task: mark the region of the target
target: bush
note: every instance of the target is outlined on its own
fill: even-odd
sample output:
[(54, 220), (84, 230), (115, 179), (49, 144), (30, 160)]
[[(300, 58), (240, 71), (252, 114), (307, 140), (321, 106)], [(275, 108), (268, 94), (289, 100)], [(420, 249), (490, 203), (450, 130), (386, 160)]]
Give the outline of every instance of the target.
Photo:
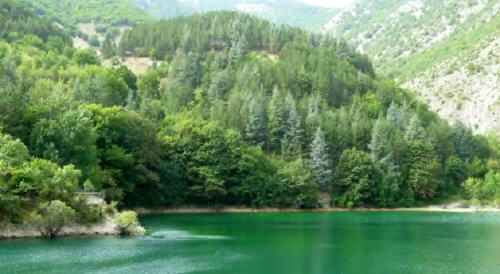
[(58, 236), (59, 233), (64, 226), (69, 224), (75, 220), (76, 214), (75, 210), (68, 206), (64, 202), (58, 200), (42, 203), (39, 207), (37, 211), (31, 213), (28, 219), (28, 223), (40, 232), (42, 236), (50, 238), (54, 238)]
[(276, 199), (277, 197), (280, 206), (300, 208), (316, 208), (318, 203), (318, 199), (317, 195), (318, 189), (317, 185), (313, 178), (312, 171), (309, 163), (300, 158), (292, 162), (287, 163), (276, 173), (279, 181), (278, 185)]
[(486, 174), (484, 179), (472, 178), (467, 179), (463, 186), (465, 198), (474, 200), (478, 200), (484, 203), (491, 203), (497, 201), (500, 197), (500, 174), (493, 171), (490, 171)]
[(90, 39), (89, 44), (94, 47), (98, 47), (100, 46), (100, 42), (97, 35), (92, 35)]
[(119, 234), (124, 236), (135, 235), (143, 235), (145, 232), (144, 228), (141, 227), (138, 221), (137, 217), (137, 213), (133, 211), (125, 211), (123, 212), (118, 214), (115, 218), (115, 222), (119, 231)]

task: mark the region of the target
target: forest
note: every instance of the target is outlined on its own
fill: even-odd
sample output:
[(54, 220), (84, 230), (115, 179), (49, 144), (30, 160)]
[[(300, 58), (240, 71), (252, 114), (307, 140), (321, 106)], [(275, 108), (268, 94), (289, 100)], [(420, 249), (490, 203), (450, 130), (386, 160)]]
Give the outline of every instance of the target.
[(498, 144), (495, 138), (477, 135), (460, 123), (450, 125), (392, 80), (377, 75), (368, 57), (356, 52), (351, 45), (326, 35), (316, 34), (293, 27), (276, 25), (262, 19), (233, 12), (212, 12), (142, 24), (124, 33), (119, 44), (108, 35), (101, 48), (103, 58), (135, 56), (145, 56), (154, 60), (153, 67), (142, 75), (136, 75), (125, 66), (103, 67), (95, 49), (77, 49), (72, 46), (69, 30), (60, 29), (30, 8), (12, 1), (0, 0), (0, 222), (20, 223), (34, 215), (41, 214), (56, 200), (63, 202), (66, 209), (74, 212), (82, 223), (93, 222), (103, 211), (86, 205), (76, 193), (80, 191), (103, 191), (108, 202), (116, 201), (120, 208), (162, 208), (189, 205), (208, 207), (229, 206), (295, 208), (319, 208), (318, 195), (331, 196), (330, 207), (409, 207), (456, 197), (464, 197), (479, 203), (500, 203), (500, 163), (498, 157)]

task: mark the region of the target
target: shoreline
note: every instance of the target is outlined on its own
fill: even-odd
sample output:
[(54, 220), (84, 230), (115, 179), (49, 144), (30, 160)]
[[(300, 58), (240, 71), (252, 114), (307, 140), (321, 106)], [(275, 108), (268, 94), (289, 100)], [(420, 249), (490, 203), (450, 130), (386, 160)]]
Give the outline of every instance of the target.
[(301, 209), (285, 208), (262, 208), (228, 207), (220, 208), (198, 207), (189, 207), (167, 208), (154, 209), (140, 208), (134, 209), (139, 215), (156, 214), (210, 214), (223, 213), (227, 214), (248, 213), (304, 213), (311, 212), (309, 213), (350, 212), (414, 212), (457, 213), (500, 213), (500, 208), (489, 206), (476, 206), (462, 207), (454, 205), (432, 205), (430, 206), (421, 207), (401, 208), (334, 208)]
[[(459, 202), (447, 204), (405, 208), (341, 208), (333, 207), (327, 208), (305, 209), (283, 208), (261, 208), (235, 207), (212, 208), (208, 207), (199, 207), (189, 206), (173, 208), (161, 208), (157, 209), (143, 208), (134, 209), (134, 211), (141, 215), (156, 214), (245, 214), (268, 213), (320, 213), (363, 212), (394, 212), (437, 213), (500, 213), (500, 208), (491, 206), (470, 205)], [(62, 237), (75, 236), (87, 236), (91, 237), (114, 236), (119, 234), (115, 224), (111, 218), (106, 218), (103, 222), (89, 226), (74, 226), (64, 227), (58, 235)], [(39, 238), (44, 238), (37, 230), (20, 225), (0, 226), (0, 240)]]
[[(117, 230), (116, 225), (111, 218), (105, 218), (102, 222), (88, 226), (84, 225), (77, 225), (67, 226), (63, 227), (57, 237), (82, 236), (109, 236), (118, 235), (119, 231)], [(44, 238), (42, 234), (37, 230), (33, 228), (27, 226), (21, 225), (7, 225), (5, 226), (0, 226), (0, 240), (19, 239), (40, 238)]]

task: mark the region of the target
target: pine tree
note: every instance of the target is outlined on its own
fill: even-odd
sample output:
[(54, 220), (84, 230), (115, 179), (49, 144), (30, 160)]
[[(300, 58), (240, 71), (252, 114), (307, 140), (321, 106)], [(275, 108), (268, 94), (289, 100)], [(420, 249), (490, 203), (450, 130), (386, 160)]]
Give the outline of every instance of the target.
[(371, 155), (372, 161), (377, 162), (382, 160), (385, 156), (385, 148), (387, 141), (387, 135), (385, 131), (384, 125), (384, 121), (380, 118), (375, 122), (374, 128), (373, 126), (372, 138), (370, 143), (368, 146), (371, 152)]
[(229, 51), (229, 57), (228, 55), (229, 61), (229, 66), (233, 66), (246, 54), (247, 50), (248, 44), (244, 36), (243, 37), (238, 34), (234, 36), (232, 43), (232, 45)]
[(290, 157), (297, 156), (301, 154), (301, 148), (302, 134), (301, 123), (299, 114), (297, 110), (295, 101), (290, 93), (287, 94), (285, 101), (286, 119), (284, 135), (282, 141), (282, 151), (283, 155)]
[(181, 86), (186, 88), (190, 90), (198, 86), (201, 80), (201, 74), (202, 68), (199, 54), (195, 52), (189, 52), (187, 55), (182, 49), (177, 50), (173, 60), (171, 64), (169, 73), (170, 79), (170, 88), (173, 88)]
[(198, 86), (201, 80), (202, 76), (202, 72), (201, 59), (200, 55), (196, 52), (190, 52), (187, 54), (185, 68), (183, 77), (190, 88), (193, 88)]
[(320, 189), (326, 190), (330, 190), (332, 181), (333, 172), (331, 168), (331, 163), (328, 151), (328, 147), (326, 143), (324, 133), (319, 126), (316, 131), (314, 139), (311, 145), (311, 158), (313, 175), (316, 180)]
[(387, 110), (387, 113), (386, 118), (395, 128), (399, 128), (400, 124), (399, 117), (400, 115), (399, 108), (393, 100)]
[(269, 108), (269, 125), (270, 137), (271, 149), (275, 151), (279, 150), (281, 147), (281, 140), (284, 136), (286, 115), (285, 111), (285, 107), (283, 103), (283, 98), (281, 93), (278, 88), (274, 88)]
[(115, 44), (113, 40), (113, 38), (111, 34), (107, 34), (101, 46), (101, 48), (102, 54), (104, 58), (110, 58), (116, 55), (117, 53), (116, 45)]
[(404, 137), (405, 141), (415, 141), (424, 142), (428, 139), (427, 138), (425, 131), (420, 124), (420, 121), (417, 115), (414, 115), (411, 120), (405, 132), (405, 136)]
[(183, 50), (179, 48), (176, 52), (174, 57), (170, 65), (169, 74), (169, 89), (172, 89), (183, 84), (184, 77), (187, 64), (187, 57)]
[(250, 144), (257, 146), (261, 146), (264, 144), (265, 138), (266, 129), (265, 124), (265, 111), (262, 103), (258, 102), (254, 97), (250, 102), (249, 107), (249, 114), (248, 119), (245, 130), (246, 138)]
[(319, 126), (320, 126), (321, 118), (321, 100), (319, 95), (313, 95), (309, 98), (308, 107), (308, 113), (306, 118), (306, 122), (309, 128), (315, 128)]
[(395, 129), (404, 130), (405, 130), (409, 122), (409, 105), (405, 102), (400, 106), (398, 106), (393, 100), (387, 110), (387, 120), (392, 124)]

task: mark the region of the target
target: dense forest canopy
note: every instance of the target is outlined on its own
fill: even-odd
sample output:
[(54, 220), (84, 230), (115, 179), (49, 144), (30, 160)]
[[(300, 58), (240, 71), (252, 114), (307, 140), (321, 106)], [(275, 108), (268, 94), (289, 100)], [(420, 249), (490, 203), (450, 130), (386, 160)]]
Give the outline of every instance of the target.
[(44, 42), (44, 43), (48, 42), (50, 35), (53, 39), (57, 37), (61, 39), (66, 43), (70, 43), (69, 37), (65, 35), (63, 31), (50, 22), (39, 17), (31, 10), (19, 5), (13, 1), (3, 0), (5, 1), (0, 1), (0, 38), (10, 42), (19, 39), (41, 39), (40, 43)]
[[(70, 46), (68, 36), (34, 13), (9, 1), (1, 0), (2, 31), (6, 33), (19, 32), (20, 36), (3, 35), (0, 44), (0, 123), (3, 129), (0, 141), (0, 216), (3, 221), (20, 222), (33, 211), (42, 211), (50, 201), (60, 200), (80, 214), (82, 220), (92, 220), (100, 215), (84, 206), (75, 193), (81, 190), (104, 191), (107, 201), (117, 201), (121, 207), (165, 207), (181, 205), (318, 208), (318, 193), (332, 197), (332, 205), (343, 207), (373, 206), (384, 207), (409, 206), (455, 195), (462, 195), (487, 202), (500, 197), (496, 143), (476, 135), (461, 124), (450, 126), (392, 81), (377, 78), (369, 60), (346, 44), (331, 37), (310, 33), (297, 28), (278, 26), (258, 18), (232, 12), (214, 12), (152, 23), (126, 31), (120, 44), (103, 43), (103, 55), (149, 56), (155, 61), (152, 68), (138, 77), (125, 66), (104, 67), (93, 49), (78, 50)], [(17, 24), (16, 14), (24, 14), (47, 25), (43, 31), (26, 24)], [(18, 13), (5, 12), (7, 6)]]
[(91, 22), (98, 23), (106, 23), (112, 25), (134, 25), (145, 22), (151, 19), (149, 15), (144, 11), (138, 8), (129, 0), (108, 0), (104, 1), (98, 0), (38, 0), (34, 1), (24, 0), (20, 0), (26, 2), (26, 4), (32, 6), (36, 12), (50, 19), (65, 25), (71, 26), (77, 23)]

